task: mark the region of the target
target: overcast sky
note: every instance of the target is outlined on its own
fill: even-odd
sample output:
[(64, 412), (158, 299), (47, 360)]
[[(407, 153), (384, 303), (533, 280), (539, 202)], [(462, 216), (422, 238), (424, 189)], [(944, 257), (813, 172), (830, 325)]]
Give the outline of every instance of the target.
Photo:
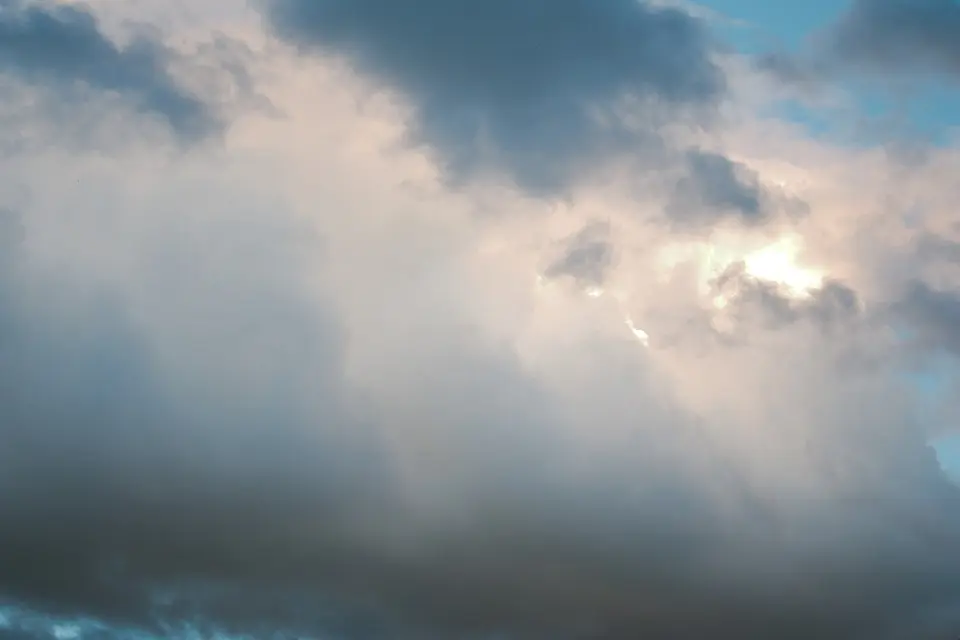
[(694, 640), (938, 640), (955, 637), (960, 626), (960, 126), (960, 4), (952, 0), (863, 0), (799, 3), (655, 0), (0, 0), (0, 635), (1, 639), (292, 638), (323, 640)]

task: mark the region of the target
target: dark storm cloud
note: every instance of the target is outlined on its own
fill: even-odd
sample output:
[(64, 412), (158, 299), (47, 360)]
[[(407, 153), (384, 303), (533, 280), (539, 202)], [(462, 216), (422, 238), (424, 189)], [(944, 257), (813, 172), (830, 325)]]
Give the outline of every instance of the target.
[[(617, 155), (642, 153), (645, 146), (658, 144), (651, 121), (637, 126), (636, 117), (622, 118), (626, 98), (668, 104), (673, 112), (683, 105), (698, 106), (712, 101), (721, 93), (725, 80), (710, 59), (711, 46), (701, 22), (678, 9), (654, 8), (636, 0), (455, 0), (262, 0), (266, 12), (278, 36), (304, 49), (343, 57), (359, 71), (399, 90), (411, 100), (416, 110), (412, 136), (436, 149), (451, 178), (459, 180), (490, 169), (505, 171), (523, 187), (540, 194), (562, 192), (571, 182)], [(645, 103), (648, 119), (657, 118)]]
[(0, 5), (0, 72), (12, 74), (25, 81), (69, 94), (77, 84), (97, 90), (120, 94), (142, 112), (158, 115), (169, 123), (178, 136), (188, 141), (206, 137), (221, 130), (224, 124), (211, 106), (179, 84), (171, 74), (170, 65), (175, 54), (161, 42), (150, 35), (140, 34), (127, 44), (119, 45), (105, 35), (95, 16), (84, 6), (25, 0), (1, 0)]
[(883, 73), (915, 72), (929, 72), (947, 74), (960, 80), (960, 5), (954, 0), (855, 0), (827, 37), (833, 53), (840, 63)]

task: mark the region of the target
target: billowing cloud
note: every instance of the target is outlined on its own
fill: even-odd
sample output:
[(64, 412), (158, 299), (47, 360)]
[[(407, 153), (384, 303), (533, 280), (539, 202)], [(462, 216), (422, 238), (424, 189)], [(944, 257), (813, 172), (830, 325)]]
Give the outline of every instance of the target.
[[(173, 161), (141, 145), (97, 155), (75, 148), (0, 157), (0, 570), (0, 632), (22, 637), (142, 637), (479, 638), (685, 638), (934, 640), (960, 625), (960, 489), (944, 475), (927, 441), (946, 429), (924, 413), (927, 392), (908, 380), (914, 355), (951, 357), (949, 328), (958, 288), (952, 254), (956, 150), (934, 150), (924, 165), (903, 167), (895, 157), (818, 142), (755, 115), (730, 123), (709, 146), (690, 131), (678, 163), (638, 173), (602, 172), (559, 202), (485, 184), (452, 189), (434, 155), (396, 143), (424, 123), (336, 63), (270, 50), (261, 61), (283, 120), (254, 116), (232, 127), (218, 150), (195, 149)], [(350, 21), (348, 56), (381, 66), (394, 27)], [(671, 224), (679, 196), (689, 196), (697, 230)], [(316, 5), (345, 20), (361, 18), (335, 2)], [(378, 79), (414, 69), (366, 66)], [(784, 215), (785, 202), (803, 202), (804, 216)], [(921, 253), (935, 238), (944, 251)]]
[(723, 91), (724, 78), (712, 59), (711, 39), (700, 21), (679, 9), (626, 0), (518, 3), (507, 0), (486, 1), (430, 2), (268, 0), (262, 4), (277, 34), (299, 48), (345, 59), (351, 66), (400, 92), (412, 103), (415, 124), (410, 136), (433, 147), (450, 177), (457, 180), (480, 173), (505, 171), (524, 188), (540, 193), (564, 192), (569, 185), (617, 156), (639, 154), (658, 146), (655, 124), (677, 108), (713, 103)]

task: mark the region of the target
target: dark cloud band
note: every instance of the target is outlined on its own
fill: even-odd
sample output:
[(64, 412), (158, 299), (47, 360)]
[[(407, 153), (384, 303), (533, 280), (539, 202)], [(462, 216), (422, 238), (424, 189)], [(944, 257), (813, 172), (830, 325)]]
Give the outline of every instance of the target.
[(700, 21), (677, 9), (655, 8), (636, 0), (565, 0), (552, 2), (503, 0), (401, 0), (265, 0), (262, 4), (277, 35), (302, 49), (346, 59), (354, 68), (399, 91), (413, 103), (416, 113), (412, 136), (435, 149), (449, 177), (458, 180), (488, 171), (503, 171), (528, 191), (555, 195), (613, 157), (642, 153), (644, 148), (657, 145), (652, 122), (637, 124), (637, 113), (621, 117), (639, 104), (649, 112), (649, 103), (667, 104), (672, 108), (709, 104), (723, 92), (724, 78), (711, 59), (712, 42)]

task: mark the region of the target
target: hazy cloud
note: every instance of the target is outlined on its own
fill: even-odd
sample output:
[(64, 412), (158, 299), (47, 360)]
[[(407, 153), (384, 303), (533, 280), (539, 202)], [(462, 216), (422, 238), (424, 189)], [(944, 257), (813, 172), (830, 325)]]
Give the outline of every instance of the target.
[(753, 62), (758, 71), (772, 77), (785, 85), (808, 91), (814, 91), (821, 88), (826, 79), (825, 70), (822, 62), (812, 61), (784, 51), (761, 53)]

